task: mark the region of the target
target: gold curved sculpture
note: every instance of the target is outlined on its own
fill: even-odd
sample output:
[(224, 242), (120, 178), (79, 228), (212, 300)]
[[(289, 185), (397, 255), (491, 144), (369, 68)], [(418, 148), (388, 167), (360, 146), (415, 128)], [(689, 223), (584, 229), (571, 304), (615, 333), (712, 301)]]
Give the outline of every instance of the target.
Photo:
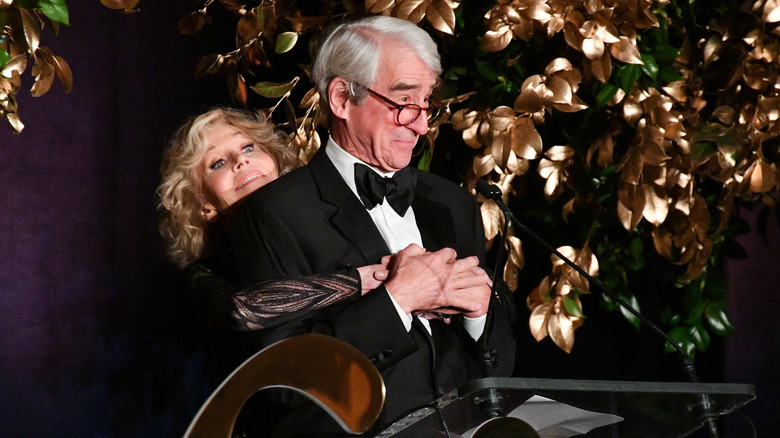
[(385, 397), (385, 387), (381, 375), (365, 355), (345, 342), (332, 337), (316, 334), (305, 334), (281, 341), (262, 350), (247, 360), (229, 375), (203, 405), (184, 434), (184, 438), (230, 438), (239, 412), (249, 398), (258, 391), (272, 387), (282, 387), (292, 389), (306, 396), (323, 408), (347, 433), (358, 434), (365, 432), (373, 425), (382, 409)]

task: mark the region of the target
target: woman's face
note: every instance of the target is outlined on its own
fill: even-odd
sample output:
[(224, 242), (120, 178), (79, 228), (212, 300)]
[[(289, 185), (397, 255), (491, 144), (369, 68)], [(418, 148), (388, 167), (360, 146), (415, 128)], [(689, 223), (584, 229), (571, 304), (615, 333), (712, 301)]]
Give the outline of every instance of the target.
[(239, 129), (223, 122), (214, 125), (207, 134), (207, 150), (200, 163), (198, 169), (201, 179), (204, 198), (203, 212), (207, 221), (214, 221), (218, 214), (225, 214), (232, 205), (257, 189), (278, 177), (278, 172), (273, 158), (262, 150), (252, 139)]

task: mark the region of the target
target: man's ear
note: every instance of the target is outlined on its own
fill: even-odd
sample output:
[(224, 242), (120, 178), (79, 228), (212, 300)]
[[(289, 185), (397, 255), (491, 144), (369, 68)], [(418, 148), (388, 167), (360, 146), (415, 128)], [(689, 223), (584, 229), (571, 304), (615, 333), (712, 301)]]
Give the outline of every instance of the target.
[(207, 201), (203, 201), (200, 213), (202, 218), (207, 222), (212, 223), (216, 223), (218, 213), (214, 205)]
[(337, 77), (331, 81), (328, 87), (328, 100), (331, 111), (333, 115), (341, 119), (345, 119), (348, 106), (352, 104), (349, 94), (349, 85), (347, 81), (341, 77)]

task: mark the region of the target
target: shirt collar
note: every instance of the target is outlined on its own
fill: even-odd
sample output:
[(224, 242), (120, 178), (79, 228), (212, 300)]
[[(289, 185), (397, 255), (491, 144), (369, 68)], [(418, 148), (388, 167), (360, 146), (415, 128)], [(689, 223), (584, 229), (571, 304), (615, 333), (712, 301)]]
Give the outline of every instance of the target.
[(359, 197), (357, 191), (355, 182), (354, 163), (360, 163), (364, 164), (381, 175), (388, 177), (393, 176), (396, 172), (383, 172), (357, 158), (341, 148), (330, 135), (325, 150), (326, 154), (334, 165), (339, 173), (355, 195)]

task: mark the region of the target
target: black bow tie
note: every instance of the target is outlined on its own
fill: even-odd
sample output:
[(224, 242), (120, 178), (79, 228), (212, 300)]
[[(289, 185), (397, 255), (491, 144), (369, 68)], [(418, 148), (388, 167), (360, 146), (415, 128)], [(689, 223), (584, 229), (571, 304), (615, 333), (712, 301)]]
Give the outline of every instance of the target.
[(378, 204), (382, 203), (384, 198), (386, 198), (391, 207), (401, 216), (405, 214), (413, 201), (416, 182), (416, 175), (412, 174), (408, 167), (396, 172), (392, 177), (383, 177), (365, 165), (360, 163), (355, 163), (355, 181), (358, 193), (361, 200), (367, 209), (371, 209)]

